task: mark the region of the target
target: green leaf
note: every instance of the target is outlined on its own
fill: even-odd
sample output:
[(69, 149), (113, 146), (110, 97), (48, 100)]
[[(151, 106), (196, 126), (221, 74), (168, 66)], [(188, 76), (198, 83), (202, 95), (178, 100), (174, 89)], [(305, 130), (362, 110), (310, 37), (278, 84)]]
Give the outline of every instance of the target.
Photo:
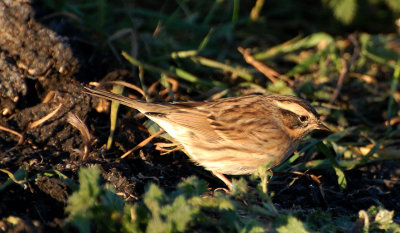
[(392, 11), (399, 13), (400, 13), (400, 0), (386, 0), (386, 3)]
[(231, 196), (238, 198), (242, 198), (245, 197), (248, 192), (248, 185), (246, 181), (242, 176), (239, 180), (233, 179), (232, 182), (231, 192)]
[(394, 210), (390, 211), (385, 209), (380, 209), (376, 216), (375, 217), (375, 222), (379, 223), (381, 225), (387, 225), (393, 223)]
[(147, 191), (144, 196), (144, 202), (148, 208), (149, 208), (152, 213), (159, 213), (161, 207), (160, 206), (162, 202), (163, 204), (166, 200), (166, 197), (163, 191), (156, 185), (152, 183), (149, 187)]
[(250, 221), (241, 229), (240, 233), (264, 233), (266, 232), (262, 225), (257, 221), (253, 220), (251, 221)]
[(290, 233), (294, 232), (299, 233), (307, 233), (310, 231), (306, 229), (306, 225), (295, 217), (290, 215), (288, 216), (283, 216), (281, 219), (287, 223), (284, 225), (282, 225), (276, 229), (277, 232), (282, 233)]
[(67, 221), (78, 228), (81, 233), (90, 233), (90, 225), (93, 218), (92, 212), (89, 210), (96, 205), (98, 195), (100, 194), (100, 187), (98, 183), (100, 176), (100, 171), (98, 167), (92, 167), (90, 168), (84, 168), (80, 169), (79, 175), (80, 187), (78, 191), (73, 193), (68, 200), (66, 210), (69, 215)]
[[(103, 187), (99, 185), (100, 175), (100, 169), (96, 166), (86, 168), (81, 168), (79, 172), (79, 190), (73, 193), (68, 199), (67, 204), (66, 211), (69, 215), (66, 221), (66, 227), (73, 226), (79, 229), (80, 233), (87, 233), (92, 232), (94, 225), (96, 228), (97, 232), (119, 232), (122, 226), (121, 221), (124, 208), (124, 203), (114, 192), (111, 188)], [(107, 222), (103, 220), (107, 218)]]
[(269, 85), (268, 86), (268, 90), (272, 91), (272, 92), (281, 94), (290, 95), (295, 95), (295, 94), (292, 88), (288, 87), (284, 81), (283, 80), (279, 80)]
[(9, 177), (9, 179), (0, 186), (0, 191), (4, 190), (6, 188), (10, 185), (14, 183), (19, 184), (24, 184), (27, 180), (27, 167), (26, 165), (22, 165), (15, 173), (11, 173), (10, 171), (4, 169), (0, 169), (0, 172), (6, 173)]
[(177, 194), (184, 194), (187, 198), (204, 194), (208, 190), (207, 187), (206, 183), (202, 180), (200, 180), (196, 177), (194, 176), (192, 176), (188, 178), (183, 182), (179, 184), (178, 183), (178, 187)]
[(330, 8), (332, 9), (334, 14), (335, 18), (344, 24), (348, 25), (349, 24), (354, 20), (356, 11), (357, 11), (357, 4), (356, 0), (331, 0), (329, 3)]
[[(110, 133), (107, 142), (107, 149), (110, 149), (112, 145), (113, 141), (113, 138), (115, 131), (117, 123), (117, 116), (120, 103), (116, 102), (118, 101), (113, 101), (111, 102), (110, 113)], [(122, 95), (121, 94), (123, 93), (124, 87), (119, 85), (114, 85), (112, 91), (113, 93)]]
[(332, 43), (335, 39), (330, 35), (326, 33), (322, 32), (318, 32), (310, 35), (301, 39), (297, 37), (291, 40), (278, 45), (268, 49), (268, 50), (257, 53), (253, 55), (255, 59), (259, 60), (263, 60), (270, 59), (276, 56), (281, 54), (293, 52), (297, 50), (310, 48), (316, 46), (322, 42)]
[(193, 206), (189, 205), (187, 201), (183, 195), (176, 197), (172, 204), (164, 207), (161, 212), (165, 219), (166, 218), (167, 218), (167, 222), (172, 225), (172, 226), (175, 231), (184, 232), (186, 229), (188, 225), (199, 212), (199, 208), (194, 208)]

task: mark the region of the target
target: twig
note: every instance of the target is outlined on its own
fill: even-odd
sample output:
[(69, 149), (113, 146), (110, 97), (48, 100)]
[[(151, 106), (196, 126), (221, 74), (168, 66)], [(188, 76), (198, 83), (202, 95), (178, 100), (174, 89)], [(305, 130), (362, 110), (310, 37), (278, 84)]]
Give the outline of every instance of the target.
[(360, 49), (359, 44), (354, 35), (353, 34), (348, 36), (348, 38), (353, 45), (354, 47), (352, 56), (350, 62), (346, 64), (346, 61), (343, 59), (341, 59), (343, 67), (340, 72), (335, 91), (332, 95), (330, 100), (330, 104), (333, 104), (336, 100), (339, 95), (343, 85), (344, 80), (348, 73), (351, 68), (351, 67), (358, 57), (360, 52)]
[(246, 62), (254, 67), (260, 72), (263, 74), (274, 83), (279, 79), (283, 80), (289, 84), (289, 86), (294, 86), (294, 82), (284, 75), (281, 74), (269, 67), (263, 63), (257, 60), (249, 53), (249, 49), (245, 49), (242, 47), (238, 47), (238, 51), (242, 54)]
[(342, 88), (344, 80), (347, 75), (349, 67), (349, 66), (344, 58), (341, 58), (340, 60), (342, 64), (342, 68), (339, 73), (339, 76), (336, 87), (330, 99), (330, 102), (328, 103), (332, 104), (335, 102)]
[(125, 153), (119, 158), (124, 158), (126, 157), (134, 151), (140, 148), (141, 148), (151, 141), (152, 139), (158, 136), (164, 132), (164, 130), (161, 130), (156, 133), (150, 136), (144, 140), (136, 146)]

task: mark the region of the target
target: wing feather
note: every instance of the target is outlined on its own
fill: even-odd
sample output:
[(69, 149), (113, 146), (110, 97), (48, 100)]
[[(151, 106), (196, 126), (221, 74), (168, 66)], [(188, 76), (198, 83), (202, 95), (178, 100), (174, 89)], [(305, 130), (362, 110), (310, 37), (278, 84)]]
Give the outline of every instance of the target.
[[(163, 117), (167, 118), (164, 122), (168, 122), (172, 125), (179, 126), (189, 130), (195, 139), (202, 140), (214, 141), (215, 143), (222, 142), (228, 147), (245, 147), (260, 151), (268, 149), (268, 140), (278, 140), (278, 135), (282, 136), (283, 127), (281, 122), (277, 120), (279, 117), (271, 115), (274, 112), (270, 105), (262, 105), (258, 100), (259, 96), (243, 96), (239, 102), (237, 98), (232, 98), (232, 104), (226, 103), (230, 101), (225, 99), (223, 103), (216, 101), (199, 104), (196, 102), (181, 103), (169, 105), (176, 110), (171, 109)], [(267, 139), (266, 135), (270, 134)]]

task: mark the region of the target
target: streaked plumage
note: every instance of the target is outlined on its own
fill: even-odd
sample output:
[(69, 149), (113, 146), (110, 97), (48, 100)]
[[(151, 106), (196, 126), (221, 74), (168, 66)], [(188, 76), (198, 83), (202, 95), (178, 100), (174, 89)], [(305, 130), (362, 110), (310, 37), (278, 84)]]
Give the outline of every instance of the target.
[(327, 128), (319, 121), (319, 116), (311, 105), (304, 100), (297, 97), (282, 95), (263, 96), (257, 95), (225, 98), (212, 101), (197, 102), (155, 103), (149, 103), (104, 91), (86, 88), (85, 92), (92, 95), (115, 101), (136, 109), (158, 124), (173, 138), (184, 147), (192, 160), (214, 173), (219, 173), (235, 175), (254, 173), (259, 165), (266, 164), (272, 161), (273, 166), (278, 165), (289, 157), (296, 149), (301, 139), (313, 130)]

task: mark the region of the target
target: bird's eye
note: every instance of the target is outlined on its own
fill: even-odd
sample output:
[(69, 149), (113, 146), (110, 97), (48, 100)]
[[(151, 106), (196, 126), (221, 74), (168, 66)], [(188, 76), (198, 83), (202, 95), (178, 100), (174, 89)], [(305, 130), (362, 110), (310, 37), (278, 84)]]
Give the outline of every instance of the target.
[(300, 121), (304, 122), (308, 120), (308, 117), (304, 115), (301, 115), (299, 119), (300, 119)]

